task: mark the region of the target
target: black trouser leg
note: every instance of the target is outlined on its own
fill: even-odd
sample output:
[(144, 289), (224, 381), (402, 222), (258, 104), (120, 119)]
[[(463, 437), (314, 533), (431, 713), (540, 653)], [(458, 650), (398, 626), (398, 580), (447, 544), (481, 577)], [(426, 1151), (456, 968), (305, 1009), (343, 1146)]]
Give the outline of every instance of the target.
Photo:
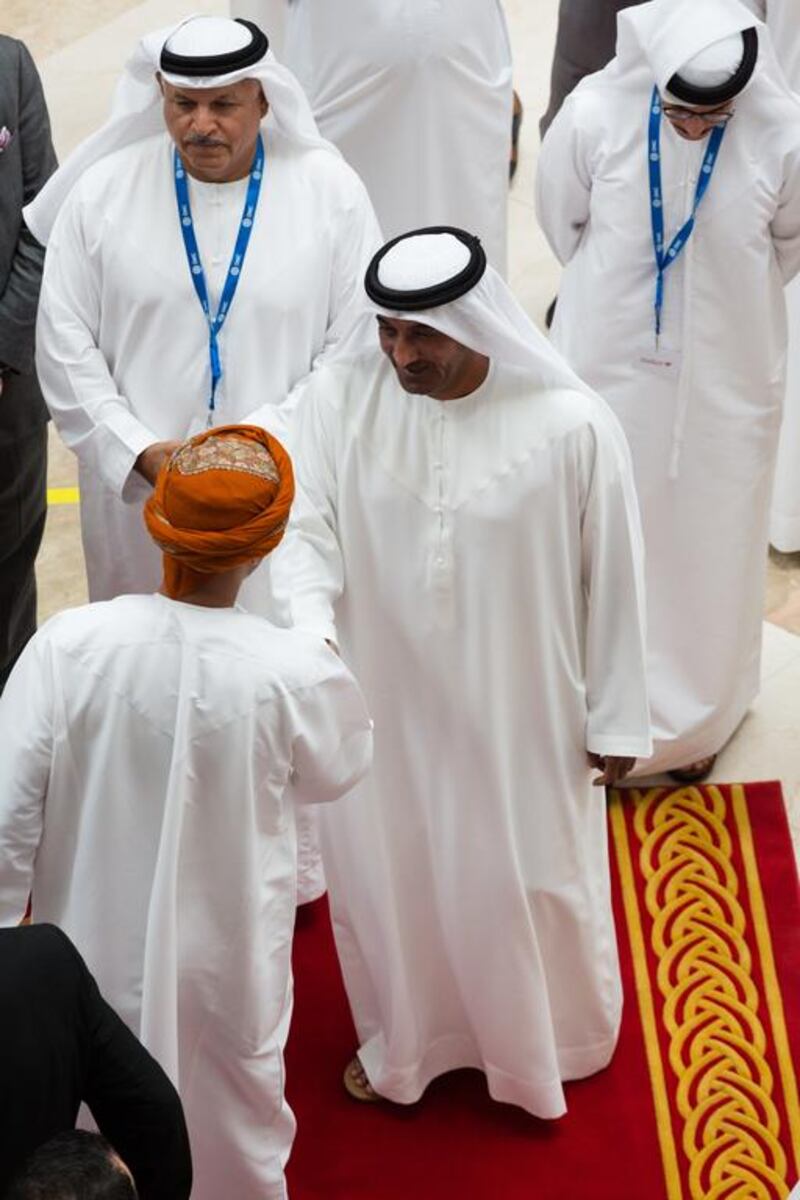
[(10, 443), (0, 443), (0, 693), (17, 658), (36, 628), (36, 584), (34, 566), (42, 537), (46, 515), (47, 426), (43, 425)]

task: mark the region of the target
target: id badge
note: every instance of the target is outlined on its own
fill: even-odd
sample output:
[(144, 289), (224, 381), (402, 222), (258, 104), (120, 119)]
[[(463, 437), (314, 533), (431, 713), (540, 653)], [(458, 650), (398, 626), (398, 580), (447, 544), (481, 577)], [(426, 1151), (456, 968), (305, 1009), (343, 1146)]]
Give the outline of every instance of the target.
[(666, 380), (677, 381), (680, 375), (682, 366), (682, 352), (662, 340), (658, 345), (652, 344), (644, 350), (637, 356), (636, 363), (637, 368), (657, 377)]

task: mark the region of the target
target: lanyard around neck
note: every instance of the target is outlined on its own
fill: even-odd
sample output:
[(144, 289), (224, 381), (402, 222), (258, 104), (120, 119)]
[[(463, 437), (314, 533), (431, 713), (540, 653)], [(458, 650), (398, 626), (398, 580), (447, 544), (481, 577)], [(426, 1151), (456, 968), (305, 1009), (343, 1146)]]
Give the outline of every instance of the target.
[(656, 338), (660, 336), (663, 310), (666, 271), (676, 260), (684, 249), (694, 230), (697, 212), (710, 183), (725, 132), (725, 126), (717, 126), (709, 136), (709, 142), (697, 184), (692, 210), (688, 219), (667, 248), (665, 241), (661, 163), (661, 138), (662, 104), (658, 88), (654, 86), (650, 108), (648, 151), (652, 229), (657, 271), (657, 279), (655, 305), (655, 324)]
[(193, 284), (207, 321), (209, 332), (209, 353), (211, 372), (211, 388), (208, 403), (208, 427), (213, 426), (216, 390), (223, 372), (219, 344), (219, 336), (234, 297), (247, 251), (259, 197), (265, 158), (263, 140), (259, 133), (237, 238), (216, 314), (212, 316), (206, 280), (197, 242), (191, 210), (186, 172), (177, 150), (174, 151), (174, 171), (176, 196), (181, 229)]

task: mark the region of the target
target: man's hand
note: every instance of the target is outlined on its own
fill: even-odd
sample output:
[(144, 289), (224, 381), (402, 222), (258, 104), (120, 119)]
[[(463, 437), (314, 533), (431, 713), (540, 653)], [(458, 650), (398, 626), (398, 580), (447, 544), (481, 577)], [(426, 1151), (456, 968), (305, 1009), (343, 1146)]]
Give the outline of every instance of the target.
[(634, 766), (636, 759), (611, 756), (602, 756), (588, 751), (588, 757), (591, 767), (601, 770), (601, 774), (593, 779), (593, 786), (614, 786), (627, 776)]
[(153, 486), (162, 463), (183, 443), (179, 441), (156, 442), (140, 453), (135, 462), (134, 468)]

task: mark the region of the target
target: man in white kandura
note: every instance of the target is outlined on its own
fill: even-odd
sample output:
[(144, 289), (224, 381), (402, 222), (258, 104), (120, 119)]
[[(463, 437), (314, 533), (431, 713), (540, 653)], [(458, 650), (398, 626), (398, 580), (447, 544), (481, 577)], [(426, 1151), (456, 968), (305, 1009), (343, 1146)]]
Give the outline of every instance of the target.
[[(208, 426), (243, 420), (282, 431), (274, 406), (291, 407), (292, 391), (336, 337), (337, 323), (381, 238), (364, 186), (336, 149), (319, 136), (304, 95), (291, 74), (276, 62), (259, 27), (227, 19), (198, 17), (144, 38), (125, 69), (109, 123), (75, 152), (25, 212), (29, 227), (48, 247), (37, 332), (37, 366), (44, 395), (61, 436), (78, 457), (83, 541), (91, 600), (151, 591), (159, 584), (159, 560), (140, 518), (160, 464), (178, 441)], [(302, 819), (300, 900), (311, 900), (324, 890), (310, 813)], [(272, 597), (267, 563), (241, 591), (246, 608), (281, 619)]]
[(770, 503), (785, 383), (786, 327), (783, 287), (800, 269), (800, 100), (791, 94), (775, 61), (769, 33), (737, 0), (655, 0), (619, 14), (618, 55), (604, 71), (583, 80), (567, 100), (545, 137), (539, 163), (538, 203), (541, 225), (564, 267), (552, 338), (576, 371), (609, 402), (624, 427), (632, 452), (646, 543), (650, 694), (655, 752), (647, 771), (670, 770), (681, 782), (703, 778), (757, 694)]
[(506, 266), (507, 210), (512, 121), (512, 68), (510, 44), (501, 0), (292, 0), (232, 0), (232, 12), (260, 19), (269, 30), (276, 16), (284, 19), (285, 33), (282, 60), (295, 73), (308, 96), (321, 133), (336, 145), (364, 180), (387, 239), (413, 227), (450, 224), (470, 229), (480, 236), (492, 264), (503, 274)]
[(204, 428), (232, 421), (275, 422), (270, 406), (283, 405), (336, 333), (336, 321), (358, 284), (381, 236), (363, 185), (335, 148), (319, 136), (305, 97), (290, 72), (277, 63), (260, 28), (225, 18), (197, 17), (144, 38), (124, 69), (108, 124), (74, 152), (25, 212), (28, 225), (48, 247), (37, 337), (37, 364), (45, 396), (60, 433), (79, 459), (82, 526), (91, 600), (154, 589), (159, 579), (159, 559), (142, 525), (141, 510), (162, 461), (176, 442)]
[(321, 828), (337, 946), (361, 1045), (344, 1078), (354, 1095), (414, 1103), (435, 1076), (459, 1067), (483, 1069), (492, 1095), (548, 1119), (565, 1113), (562, 1081), (590, 1074), (609, 1062), (619, 1027), (621, 995), (609, 890), (604, 794), (592, 786), (589, 758), (612, 783), (651, 750), (645, 684), (640, 533), (628, 451), (618, 423), (603, 402), (582, 385), (529, 322), (471, 234), (416, 232), (386, 245), (369, 266), (365, 311), (332, 359), (311, 381), (297, 408), (298, 469), (328, 533), (297, 522), (279, 566), (292, 571), (293, 615), (297, 624), (334, 641), (361, 681), (377, 722), (374, 772)]
[[(777, 458), (770, 526), (770, 543), (784, 553), (800, 552), (800, 278), (795, 277), (786, 290), (789, 336), (785, 403)], [(745, 0), (765, 23), (770, 31), (777, 58), (789, 85), (795, 93), (800, 93), (800, 8), (791, 0)]]
[(58, 614), (39, 631), (20, 658), (0, 702), (0, 925), (18, 924), (32, 888), (33, 920), (55, 923), (72, 937), (110, 1002), (171, 1076), (182, 1097), (192, 1144), (195, 1200), (286, 1200), (283, 1172), (296, 1125), (283, 1096), (283, 1052), (291, 1011), (290, 959), (296, 888), (295, 805), (337, 799), (357, 782), (369, 765), (372, 733), (360, 691), (339, 658), (318, 638), (276, 626), (235, 606), (237, 591), (250, 570), (281, 541), (293, 495), (292, 465), (280, 444), (256, 426), (232, 426), (196, 436), (164, 462), (147, 508), (148, 529), (165, 554), (161, 594), (125, 596)]

